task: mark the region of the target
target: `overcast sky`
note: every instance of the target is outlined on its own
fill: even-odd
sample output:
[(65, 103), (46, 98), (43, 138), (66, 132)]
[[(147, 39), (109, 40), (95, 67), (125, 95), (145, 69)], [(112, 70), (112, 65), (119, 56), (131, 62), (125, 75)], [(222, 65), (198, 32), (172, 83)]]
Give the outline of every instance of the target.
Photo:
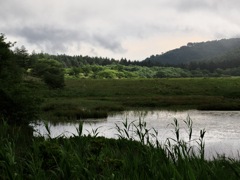
[(44, 52), (52, 54), (61, 54), (98, 56), (114, 58), (118, 59), (122, 57), (133, 60), (142, 60), (151, 55), (159, 54), (186, 44), (189, 42), (199, 42), (225, 38), (240, 37), (240, 0), (133, 0), (30, 0), (0, 0), (0, 32), (5, 34), (9, 41), (17, 41), (17, 46), (25, 46), (31, 54), (32, 50), (38, 52)]

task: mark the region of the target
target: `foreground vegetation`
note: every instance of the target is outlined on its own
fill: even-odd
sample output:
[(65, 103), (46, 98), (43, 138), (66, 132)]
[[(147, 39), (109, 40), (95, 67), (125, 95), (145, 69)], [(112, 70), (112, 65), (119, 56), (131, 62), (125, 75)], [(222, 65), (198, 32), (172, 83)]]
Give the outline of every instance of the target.
[(45, 100), (42, 105), (42, 114), (45, 119), (66, 119), (76, 119), (89, 118), (106, 117), (109, 112), (117, 111), (148, 108), (155, 109), (171, 109), (175, 110), (188, 109), (213, 110), (240, 110), (240, 91), (239, 93), (240, 83), (239, 78), (173, 78), (171, 79), (127, 79), (117, 80), (107, 79), (103, 80), (99, 79), (66, 79), (64, 89), (49, 90), (43, 86), (38, 85), (35, 91), (40, 91), (45, 98)]
[(188, 134), (189, 140), (183, 141), (179, 135), (179, 127), (177, 119), (172, 123), (175, 135), (174, 139), (169, 138), (165, 143), (161, 144), (157, 138), (157, 132), (153, 129), (149, 129), (144, 121), (128, 123), (127, 121), (122, 124), (122, 126), (116, 125), (118, 139), (107, 139), (103, 137), (98, 137), (98, 132), (88, 136), (82, 135), (82, 127), (81, 122), (78, 128), (78, 134), (68, 138), (62, 136), (55, 138), (51, 138), (50, 133), (48, 137), (34, 137), (27, 135), (25, 129), (9, 127), (6, 123), (1, 125), (0, 136), (0, 143), (2, 144), (0, 148), (0, 179), (240, 179), (240, 161), (219, 156), (211, 161), (204, 159), (204, 137), (205, 131), (201, 129), (199, 139), (191, 140), (192, 128), (192, 121), (188, 118), (185, 122), (188, 130)]

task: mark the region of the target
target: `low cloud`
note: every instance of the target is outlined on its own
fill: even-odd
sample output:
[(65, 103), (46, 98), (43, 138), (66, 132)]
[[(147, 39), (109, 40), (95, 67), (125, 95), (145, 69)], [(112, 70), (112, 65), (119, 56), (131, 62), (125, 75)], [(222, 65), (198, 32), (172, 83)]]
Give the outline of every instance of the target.
[(114, 37), (110, 35), (108, 36), (94, 35), (93, 38), (93, 43), (95, 43), (100, 46), (104, 48), (112, 51), (115, 52), (122, 53), (127, 51), (122, 47), (122, 46), (120, 42), (120, 41), (114, 39)]
[[(8, 0), (6, 1), (0, 1), (0, 7), (5, 11), (0, 11), (0, 30), (8, 36), (14, 37), (19, 40), (21, 44), (27, 43), (27, 47), (31, 47), (49, 53), (90, 53), (89, 55), (109, 56), (114, 58), (125, 57), (134, 59), (139, 58), (143, 59), (147, 56), (165, 51), (170, 49), (164, 49), (164, 44), (172, 45), (179, 44), (173, 39), (190, 39), (196, 37), (200, 39), (228, 38), (238, 36), (240, 31), (239, 12), (240, 0), (234, 0), (229, 1), (221, 0), (178, 0), (174, 1), (162, 0), (157, 1), (155, 0), (123, 0), (119, 1), (105, 0), (100, 1), (84, 0), (53, 0), (49, 1), (35, 0), (25, 0), (21, 1), (15, 0)], [(161, 50), (157, 45), (162, 38)], [(148, 45), (138, 43), (144, 43), (147, 38)], [(147, 46), (152, 43), (151, 49)], [(171, 38), (171, 42), (166, 40)], [(138, 52), (137, 47), (141, 47)]]
[(70, 45), (76, 44), (80, 45), (86, 43), (91, 45), (92, 46), (98, 46), (105, 49), (110, 51), (119, 53), (126, 52), (126, 51), (122, 46), (120, 42), (112, 36), (110, 35), (105, 35), (97, 34), (91, 35), (87, 33), (84, 31), (80, 31), (68, 29), (49, 28), (51, 27), (47, 26), (45, 27), (23, 27), (18, 31), (13, 33), (15, 36), (20, 37), (24, 37), (27, 43), (31, 44), (35, 44), (40, 49), (53, 53), (59, 53), (68, 51)]
[(75, 39), (81, 39), (86, 37), (86, 35), (81, 37), (80, 36), (77, 32), (71, 31), (70, 30), (53, 28), (46, 26), (48, 27), (24, 27), (20, 29), (15, 34), (15, 35), (20, 37), (24, 37), (27, 43), (32, 44), (34, 44), (43, 50), (49, 51), (53, 53), (60, 52), (64, 52), (68, 50), (68, 45), (75, 41), (77, 40)]

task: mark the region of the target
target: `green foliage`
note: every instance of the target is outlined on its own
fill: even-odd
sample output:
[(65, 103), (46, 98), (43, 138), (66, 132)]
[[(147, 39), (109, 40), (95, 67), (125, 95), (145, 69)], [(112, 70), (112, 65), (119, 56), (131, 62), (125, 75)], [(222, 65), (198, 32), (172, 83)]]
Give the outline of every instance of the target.
[(171, 77), (169, 78), (178, 77), (191, 77), (192, 75), (190, 71), (179, 68), (169, 67), (144, 67), (133, 65), (127, 66), (116, 64), (118, 65), (109, 65), (105, 66), (95, 65), (88, 65), (80, 67), (75, 67), (68, 69), (67, 68), (64, 75), (68, 78), (75, 78), (73, 79), (80, 78), (102, 79), (120, 79), (151, 78), (160, 78)]
[(75, 67), (72, 67), (69, 72), (68, 74), (71, 76), (73, 76), (78, 77), (80, 72), (81, 72), (79, 68)]
[(17, 58), (11, 50), (10, 48), (14, 45), (14, 44), (10, 42), (6, 43), (5, 40), (6, 40), (4, 35), (2, 33), (0, 36), (0, 86), (5, 87), (10, 85), (10, 86), (15, 83), (19, 83), (22, 79), (22, 72), (20, 67), (17, 63)]
[(64, 86), (64, 71), (61, 64), (57, 61), (52, 59), (38, 59), (32, 70), (32, 74), (43, 79), (44, 82), (51, 88), (63, 88)]
[[(65, 71), (66, 72), (65, 76), (69, 78), (98, 78), (102, 79), (107, 78), (113, 78), (117, 79), (124, 78), (146, 78), (177, 77), (210, 77), (233, 76), (237, 76), (239, 73), (234, 70), (240, 66), (240, 60), (239, 62), (240, 53), (239, 49), (240, 45), (239, 39), (231, 39), (227, 40), (212, 41), (204, 43), (190, 43), (186, 46), (168, 52), (161, 55), (152, 56), (143, 61), (132, 61), (124, 59), (118, 60), (99, 57), (79, 56), (57, 55), (52, 55), (40, 53), (41, 54), (33, 54), (30, 56), (30, 60), (35, 59), (53, 59), (61, 63), (66, 68), (71, 68)], [(115, 70), (111, 72), (108, 70)]]
[(46, 84), (51, 88), (63, 88), (64, 86), (64, 76), (61, 70), (60, 70), (56, 68), (50, 68), (52, 69), (44, 73), (43, 79)]
[(102, 71), (100, 71), (97, 75), (97, 77), (105, 79), (116, 79), (117, 77), (117, 71), (116, 70), (106, 69)]
[(31, 67), (33, 62), (31, 61), (34, 59), (31, 59), (28, 53), (26, 48), (23, 46), (20, 48), (15, 48), (14, 53), (16, 57), (17, 61), (17, 63), (25, 72)]
[(26, 85), (23, 78), (24, 68), (25, 70), (29, 66), (24, 63), (28, 61), (28, 55), (24, 48), (20, 51), (14, 53), (10, 48), (14, 45), (11, 43), (6, 43), (5, 38), (3, 34), (1, 34), (0, 39), (0, 118), (4, 118), (8, 123), (15, 124), (28, 124), (30, 120), (33, 120), (36, 116), (38, 109), (38, 105), (40, 102), (38, 97), (36, 93), (33, 95), (30, 89)]
[[(217, 69), (211, 71), (207, 68), (203, 69), (198, 68), (194, 69), (189, 68), (189, 70), (177, 67), (144, 67), (135, 65), (131, 65), (127, 66), (116, 64), (118, 65), (108, 65), (104, 66), (96, 65), (86, 65), (79, 67), (65, 68), (65, 77), (72, 79), (84, 78), (97, 79), (125, 79), (148, 78), (171, 78), (194, 77), (217, 77), (236, 76), (240, 75), (239, 67), (230, 68), (224, 69), (217, 68)], [(45, 67), (38, 66), (39, 71)], [(198, 67), (198, 65), (195, 66)]]
[(165, 68), (158, 68), (158, 70), (156, 74), (155, 75), (156, 78), (165, 78), (170, 77), (168, 78), (184, 77), (191, 77), (191, 73), (189, 71), (179, 68), (167, 67), (163, 67)]
[(40, 99), (35, 92), (33, 95), (33, 91), (21, 84), (13, 86), (11, 89), (4, 89), (4, 88), (0, 90), (0, 101), (1, 99), (0, 108), (0, 114), (11, 124), (27, 124), (32, 120), (36, 118), (39, 112), (39, 104), (41, 103), (41, 99)]

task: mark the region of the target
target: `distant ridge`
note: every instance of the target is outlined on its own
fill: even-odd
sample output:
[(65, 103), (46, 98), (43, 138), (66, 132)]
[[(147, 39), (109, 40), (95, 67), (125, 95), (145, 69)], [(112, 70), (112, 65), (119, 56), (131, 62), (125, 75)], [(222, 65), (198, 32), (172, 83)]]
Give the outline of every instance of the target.
[(193, 42), (191, 42), (186, 45), (176, 49), (171, 50), (163, 54), (159, 55), (151, 55), (153, 56), (147, 58), (143, 61), (141, 61), (148, 64), (157, 65), (161, 64), (164, 65), (173, 65), (186, 64), (192, 62), (197, 62), (211, 60), (213, 59), (216, 60), (220, 57), (228, 53), (240, 48), (240, 38), (233, 38), (231, 39), (226, 39), (203, 42), (191, 43)]

